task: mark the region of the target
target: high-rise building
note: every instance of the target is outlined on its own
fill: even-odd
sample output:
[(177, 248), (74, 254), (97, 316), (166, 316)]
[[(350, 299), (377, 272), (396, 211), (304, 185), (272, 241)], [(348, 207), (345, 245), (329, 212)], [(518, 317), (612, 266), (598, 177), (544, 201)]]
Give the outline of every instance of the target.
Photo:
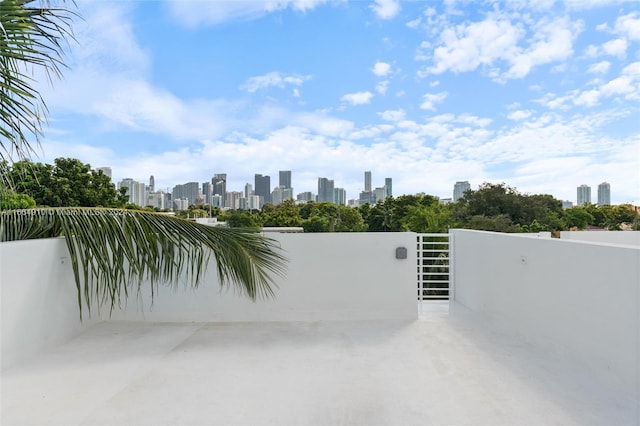
[(110, 178), (112, 178), (112, 171), (111, 167), (106, 166), (104, 167), (99, 167), (95, 169), (98, 171), (102, 171), (103, 173), (104, 174)]
[(214, 185), (210, 182), (203, 182), (202, 185), (202, 192), (204, 199), (204, 203), (208, 205), (212, 205), (212, 197), (214, 194)]
[(573, 202), (572, 202), (568, 200), (563, 200), (562, 203), (562, 208), (565, 209), (569, 209), (573, 207)]
[(386, 191), (385, 198), (388, 197), (392, 197), (392, 178), (385, 178), (385, 189)]
[(243, 192), (239, 191), (230, 191), (226, 193), (226, 196), (225, 207), (232, 209), (238, 209), (240, 208), (240, 204), (239, 200), (243, 197)]
[(244, 189), (244, 197), (248, 199), (250, 196), (254, 195), (254, 193), (252, 185), (250, 183), (246, 183)]
[(153, 175), (151, 175), (149, 181), (149, 187), (148, 191), (151, 192), (155, 192), (155, 180)]
[(141, 207), (145, 207), (148, 202), (148, 197), (145, 184), (134, 180), (130, 178), (125, 178), (118, 184), (118, 188), (127, 187), (128, 202), (137, 205)]
[(318, 193), (317, 202), (334, 202), (334, 196), (333, 192), (334, 188), (334, 181), (326, 178), (318, 178)]
[(372, 178), (371, 171), (365, 171), (364, 174), (364, 191), (366, 192), (370, 192), (372, 189)]
[(222, 197), (223, 203), (222, 207), (226, 207), (226, 200), (227, 186), (226, 188), (227, 176), (225, 172), (221, 174), (214, 174), (213, 179), (212, 177), (213, 191), (214, 195), (219, 195)]
[(262, 197), (263, 203), (270, 203), (271, 201), (270, 176), (264, 176), (260, 174), (255, 174), (254, 179), (254, 194)]
[(158, 191), (156, 192), (150, 192), (148, 195), (148, 200), (147, 205), (156, 208), (163, 209), (167, 208), (166, 199), (166, 194), (162, 191)]
[(196, 204), (200, 192), (199, 189), (199, 184), (196, 182), (188, 182), (188, 183), (176, 185), (172, 191), (172, 198), (174, 201), (178, 199), (185, 200), (185, 198), (190, 205)]
[(347, 202), (346, 191), (344, 188), (334, 188), (333, 191), (333, 203), (339, 205), (346, 205)]
[(463, 198), (465, 192), (471, 189), (470, 183), (467, 181), (457, 181), (454, 186), (453, 197), (453, 201), (455, 202), (462, 198)]
[(297, 194), (296, 200), (299, 202), (302, 202), (315, 201), (315, 197), (313, 193), (309, 191), (305, 192), (304, 192)]
[(386, 188), (384, 187), (377, 187), (373, 192), (374, 201), (375, 203), (386, 200)]
[(279, 171), (279, 186), (285, 188), (292, 188), (291, 177), (291, 171)]
[(610, 196), (610, 184), (606, 182), (604, 182), (598, 185), (598, 205), (601, 206), (606, 205), (610, 205), (611, 201)]
[(587, 185), (582, 185), (578, 187), (577, 188), (577, 205), (579, 206), (591, 203), (591, 188)]

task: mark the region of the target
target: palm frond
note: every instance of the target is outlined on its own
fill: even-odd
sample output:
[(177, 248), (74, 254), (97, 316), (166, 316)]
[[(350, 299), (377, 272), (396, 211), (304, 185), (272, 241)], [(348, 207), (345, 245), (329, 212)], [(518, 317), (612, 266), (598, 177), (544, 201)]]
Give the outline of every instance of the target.
[(64, 235), (70, 254), (77, 290), (81, 319), (84, 307), (90, 313), (93, 304), (110, 306), (110, 311), (119, 306), (132, 292), (140, 292), (142, 283), (149, 281), (154, 299), (159, 283), (177, 287), (181, 282), (196, 289), (201, 282), (211, 255), (215, 257), (219, 281), (224, 288), (233, 285), (241, 293), (253, 300), (274, 296), (274, 275), (282, 276), (285, 272), (286, 259), (275, 241), (256, 233), (234, 228), (211, 227), (156, 213), (127, 210), (96, 208), (40, 208), (24, 210), (8, 210), (0, 212), (0, 242)]
[(35, 76), (36, 71), (43, 71), (49, 80), (61, 76), (61, 69), (65, 67), (62, 57), (65, 49), (64, 42), (74, 37), (71, 31), (71, 20), (75, 15), (72, 10), (64, 5), (64, 0), (57, 2), (60, 6), (52, 6), (49, 1), (17, 0), (1, 0), (0, 6), (0, 160), (11, 160), (14, 156), (20, 159), (27, 158), (35, 149), (31, 141), (33, 137), (37, 144), (42, 133), (42, 125), (46, 120), (48, 114), (46, 105), (35, 86), (37, 82)]

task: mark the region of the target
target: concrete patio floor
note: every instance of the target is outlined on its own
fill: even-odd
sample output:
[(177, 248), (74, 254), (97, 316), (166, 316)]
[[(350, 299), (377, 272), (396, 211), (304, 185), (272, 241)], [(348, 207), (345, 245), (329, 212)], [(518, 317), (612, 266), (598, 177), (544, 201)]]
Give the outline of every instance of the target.
[(629, 425), (639, 423), (638, 403), (628, 396), (612, 394), (582, 375), (571, 363), (518, 337), (506, 328), (491, 323), (456, 305), (436, 304), (426, 306), (419, 320), (413, 322), (365, 321), (232, 323), (181, 323), (101, 322), (68, 342), (20, 363), (2, 373), (2, 425), (255, 425), (441, 425), (446, 424), (467, 425)]

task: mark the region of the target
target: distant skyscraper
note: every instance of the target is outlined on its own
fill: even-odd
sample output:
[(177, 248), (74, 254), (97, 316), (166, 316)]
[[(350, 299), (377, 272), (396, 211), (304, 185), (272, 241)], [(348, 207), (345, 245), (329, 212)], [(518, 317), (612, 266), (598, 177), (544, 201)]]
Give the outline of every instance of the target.
[(573, 203), (572, 202), (567, 200), (563, 200), (562, 203), (562, 208), (565, 209), (569, 209), (573, 207)]
[(297, 194), (296, 200), (299, 202), (302, 202), (315, 201), (315, 197), (313, 193), (309, 191), (305, 192), (304, 192)]
[(248, 199), (249, 199), (250, 196), (254, 195), (254, 193), (252, 185), (250, 183), (246, 183), (244, 189), (244, 197)]
[(323, 202), (325, 201), (330, 202), (334, 202), (334, 196), (333, 192), (334, 188), (334, 181), (326, 178), (318, 178), (318, 197), (317, 202)]
[(197, 201), (200, 192), (199, 188), (199, 184), (196, 182), (190, 182), (183, 184), (174, 186), (172, 193), (172, 200), (174, 200), (174, 207), (175, 205), (175, 200), (180, 199), (182, 203), (186, 199), (189, 205), (195, 205)]
[(125, 178), (118, 184), (118, 188), (127, 187), (128, 202), (137, 205), (141, 207), (145, 207), (148, 202), (148, 197), (145, 184), (134, 180), (130, 178)]
[(606, 182), (604, 182), (598, 185), (598, 205), (601, 206), (606, 205), (610, 205), (610, 184)]
[(155, 192), (155, 182), (154, 177), (155, 176), (151, 175), (149, 181), (149, 192)]
[(587, 185), (582, 185), (578, 187), (577, 188), (577, 205), (579, 206), (584, 205), (588, 203), (591, 203), (591, 188)]
[(255, 174), (254, 179), (254, 194), (262, 197), (263, 203), (270, 203), (271, 201), (270, 176), (264, 176), (260, 174)]
[(334, 188), (333, 193), (333, 203), (335, 204), (342, 205), (346, 205), (347, 202), (346, 191), (344, 188)]
[(364, 174), (364, 191), (366, 192), (370, 192), (372, 189), (372, 178), (371, 171), (365, 171)]
[(378, 202), (384, 201), (386, 198), (386, 188), (384, 187), (375, 188), (373, 192), (374, 201), (377, 203)]
[(106, 166), (104, 167), (99, 167), (95, 170), (100, 171), (101, 171), (110, 178), (112, 178), (112, 171), (111, 167)]
[(455, 202), (459, 200), (459, 199), (463, 197), (465, 192), (471, 189), (471, 187), (468, 181), (457, 181), (454, 186), (453, 197), (453, 201)]
[(214, 194), (214, 186), (212, 183), (208, 182), (203, 182), (202, 185), (202, 191), (204, 199), (204, 203), (208, 205), (212, 205), (212, 197)]
[(285, 188), (292, 188), (291, 177), (291, 171), (279, 171), (279, 186)]
[(385, 178), (385, 183), (386, 197), (392, 197), (392, 178)]
[(223, 201), (222, 207), (226, 207), (226, 197), (227, 189), (226, 184), (227, 180), (227, 176), (224, 172), (223, 174), (214, 174), (212, 179), (213, 189), (213, 193), (221, 196)]
[(226, 197), (225, 206), (231, 209), (239, 209), (240, 207), (240, 199), (244, 196), (243, 192), (239, 191), (230, 191), (226, 193)]

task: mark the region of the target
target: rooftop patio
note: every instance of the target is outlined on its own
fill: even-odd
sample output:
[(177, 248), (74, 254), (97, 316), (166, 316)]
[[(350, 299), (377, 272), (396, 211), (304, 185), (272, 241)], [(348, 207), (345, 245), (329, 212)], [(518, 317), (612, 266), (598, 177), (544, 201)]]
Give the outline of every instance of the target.
[[(6, 327), (16, 328), (17, 304), (26, 297), (7, 297), (9, 254), (2, 251), (3, 319), (2, 424), (62, 425), (302, 424), (576, 424), (631, 425), (640, 423), (638, 352), (640, 345), (639, 333), (638, 248), (632, 246), (538, 240), (531, 238), (467, 232), (455, 236), (454, 298), (452, 302), (423, 301), (416, 310), (415, 281), (406, 284), (407, 277), (415, 277), (415, 256), (403, 261), (391, 256), (397, 246), (416, 240), (414, 235), (380, 236), (375, 247), (366, 239), (368, 261), (381, 270), (358, 271), (360, 264), (341, 272), (317, 269), (331, 294), (309, 292), (319, 283), (302, 278), (311, 272), (301, 259), (310, 253), (293, 249), (289, 278), (280, 284), (279, 300), (255, 305), (205, 287), (193, 293), (162, 293), (152, 310), (135, 308), (115, 313), (111, 320), (91, 320), (78, 325), (77, 317), (64, 320), (76, 327), (70, 334), (29, 346)], [(542, 281), (532, 269), (548, 269), (548, 261), (564, 265), (592, 249), (596, 257), (609, 250), (623, 263), (631, 264), (628, 270), (608, 272), (612, 303), (593, 293), (586, 276), (602, 281), (597, 271), (584, 275), (572, 273), (589, 298), (604, 299), (598, 304), (566, 295), (575, 293), (571, 283), (551, 295), (547, 286), (567, 280), (565, 276)], [(59, 313), (44, 318), (40, 325), (24, 324), (29, 336), (61, 334), (53, 319), (65, 316), (74, 300), (63, 311), (54, 299), (61, 291), (49, 291), (38, 306), (29, 305), (30, 316), (54, 303)], [(344, 257), (340, 250), (352, 251), (348, 238), (340, 235), (339, 249), (324, 250), (331, 238), (324, 236), (313, 239), (315, 262), (324, 256)], [(478, 242), (483, 247), (498, 244), (492, 252), (504, 266), (499, 274), (486, 255), (473, 248)], [(509, 269), (519, 273), (518, 290), (497, 290), (511, 279)], [(308, 236), (296, 235), (281, 237), (283, 247), (293, 247)], [(568, 252), (559, 260), (549, 247), (557, 245)], [(378, 288), (370, 281), (375, 277), (387, 283)], [(22, 348), (18, 360), (16, 350), (4, 349), (7, 344)], [(474, 252), (473, 262), (456, 258)], [(532, 279), (537, 292), (523, 290)], [(473, 275), (478, 283), (470, 287), (467, 274)], [(50, 268), (60, 268), (57, 253)], [(589, 302), (593, 309), (580, 317)], [(403, 297), (389, 297), (388, 292), (398, 293)]]

